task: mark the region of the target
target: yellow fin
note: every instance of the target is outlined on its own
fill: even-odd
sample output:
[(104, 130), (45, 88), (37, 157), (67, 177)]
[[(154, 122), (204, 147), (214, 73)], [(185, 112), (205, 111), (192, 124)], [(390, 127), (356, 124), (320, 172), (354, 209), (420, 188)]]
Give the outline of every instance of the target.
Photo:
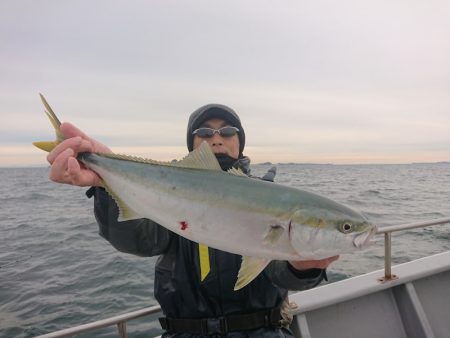
[(247, 285), (261, 273), (264, 269), (270, 262), (270, 260), (266, 259), (250, 257), (244, 257), (238, 274), (238, 278), (234, 288), (234, 292), (242, 288)]
[(36, 142), (32, 142), (33, 145), (38, 148), (47, 152), (49, 152), (53, 150), (60, 142), (56, 141), (38, 141)]
[(65, 139), (63, 135), (60, 130), (61, 123), (51, 108), (42, 94), (39, 94), (42, 102), (46, 108), (45, 112), (50, 121), (54, 128), (56, 136), (56, 141), (43, 141), (33, 142), (33, 145), (42, 150), (49, 152), (54, 149), (57, 145)]
[(105, 189), (115, 201), (118, 207), (119, 211), (118, 221), (121, 222), (135, 219), (139, 219), (143, 217), (139, 215), (126, 204), (120, 197), (116, 195), (108, 185), (103, 181), (103, 186), (104, 184)]
[(61, 123), (52, 109), (42, 94), (39, 94), (42, 102), (43, 103), (46, 110), (45, 112), (53, 126), (54, 127), (57, 138), (57, 140), (61, 142), (62, 141), (64, 140), (64, 137), (60, 130)]

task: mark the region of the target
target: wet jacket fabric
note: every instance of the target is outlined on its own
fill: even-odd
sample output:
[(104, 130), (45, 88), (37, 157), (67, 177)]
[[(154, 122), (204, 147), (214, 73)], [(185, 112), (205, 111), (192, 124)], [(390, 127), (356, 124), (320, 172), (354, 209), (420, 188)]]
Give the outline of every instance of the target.
[[(141, 256), (159, 256), (155, 268), (154, 294), (167, 318), (215, 318), (230, 314), (249, 313), (281, 306), (287, 296), (288, 290), (302, 290), (312, 288), (321, 282), (325, 275), (325, 270), (313, 269), (303, 272), (294, 269), (284, 261), (274, 261), (254, 280), (241, 290), (233, 291), (242, 260), (241, 256), (215, 249), (209, 247), (210, 271), (203, 281), (200, 280), (199, 245), (176, 234), (148, 219), (143, 219), (117, 222), (118, 210), (116, 204), (103, 188), (93, 188), (89, 193), (95, 197), (94, 209), (101, 236), (107, 240), (119, 251)], [(292, 337), (290, 331), (284, 328), (263, 329), (229, 333), (226, 337)], [(201, 336), (189, 334), (172, 334), (166, 332), (163, 337), (195, 338)], [(246, 160), (242, 158), (241, 162), (248, 165)], [(244, 168), (248, 174), (248, 168)]]

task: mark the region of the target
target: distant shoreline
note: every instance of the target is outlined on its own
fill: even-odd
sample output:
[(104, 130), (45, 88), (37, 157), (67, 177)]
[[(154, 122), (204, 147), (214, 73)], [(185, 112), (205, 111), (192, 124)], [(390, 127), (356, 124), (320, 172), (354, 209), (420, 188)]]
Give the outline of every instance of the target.
[(450, 161), (439, 161), (437, 162), (420, 162), (398, 163), (356, 163), (346, 164), (324, 163), (319, 163), (297, 162), (284, 162), (276, 163), (268, 162), (256, 163), (253, 165), (274, 165), (272, 166), (279, 165), (314, 165), (321, 166), (319, 165), (345, 166), (354, 165), (358, 166), (371, 165), (417, 165), (440, 164), (450, 164)]
[[(324, 163), (292, 162), (279, 162), (281, 163), (264, 162), (251, 164), (253, 165), (264, 166), (262, 165), (283, 166), (287, 165), (322, 166), (358, 166), (381, 165), (429, 165), (431, 164), (446, 165), (450, 164), (450, 161), (440, 161), (436, 162), (421, 162), (399, 163), (358, 163), (346, 164)], [(46, 168), (50, 167), (47, 165), (31, 165), (29, 166), (0, 166), (0, 169), (29, 169)]]

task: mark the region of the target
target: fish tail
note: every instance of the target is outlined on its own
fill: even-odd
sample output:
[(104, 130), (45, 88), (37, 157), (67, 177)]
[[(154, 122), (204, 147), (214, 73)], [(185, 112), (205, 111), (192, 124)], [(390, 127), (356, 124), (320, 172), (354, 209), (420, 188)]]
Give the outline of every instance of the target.
[(55, 130), (56, 137), (56, 141), (40, 141), (31, 143), (38, 148), (45, 151), (50, 152), (60, 143), (65, 139), (60, 129), (61, 123), (51, 108), (42, 94), (39, 94), (42, 102), (43, 102), (45, 108), (45, 112)]

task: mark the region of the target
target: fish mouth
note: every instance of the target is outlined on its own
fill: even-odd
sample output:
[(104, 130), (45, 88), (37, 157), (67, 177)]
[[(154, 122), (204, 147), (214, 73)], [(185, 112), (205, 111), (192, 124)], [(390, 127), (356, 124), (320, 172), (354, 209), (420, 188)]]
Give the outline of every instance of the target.
[(356, 248), (361, 249), (374, 244), (376, 242), (374, 238), (377, 232), (377, 228), (378, 227), (374, 226), (368, 231), (367, 231), (357, 234), (353, 239), (353, 244)]

